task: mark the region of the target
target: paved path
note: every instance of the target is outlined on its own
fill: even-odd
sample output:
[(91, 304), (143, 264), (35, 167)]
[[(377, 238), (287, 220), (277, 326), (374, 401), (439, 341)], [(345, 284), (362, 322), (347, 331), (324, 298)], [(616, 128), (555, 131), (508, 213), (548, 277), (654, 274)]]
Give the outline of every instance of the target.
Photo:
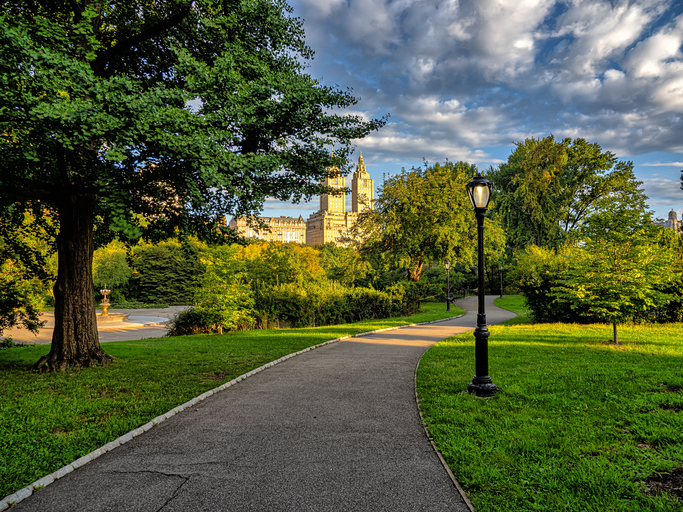
[[(167, 332), (165, 325), (172, 317), (188, 306), (172, 306), (167, 308), (151, 309), (109, 309), (110, 314), (128, 314), (126, 321), (98, 323), (99, 342), (105, 342), (134, 340), (165, 336)], [(51, 344), (54, 325), (54, 312), (45, 312), (41, 314), (40, 319), (46, 321), (45, 326), (35, 335), (26, 329), (17, 327), (5, 331), (1, 338), (10, 337), (17, 343), (44, 344)]]
[[(426, 438), (415, 402), (414, 373), (421, 354), (434, 343), (456, 333), (474, 329), (476, 301), (470, 298), (460, 303), (469, 311), (466, 316), (430, 325), (409, 327), (337, 342), (291, 358), (214, 395), (38, 491), (12, 509), (18, 511), (320, 511), (465, 511), (469, 510)], [(489, 325), (515, 315), (494, 307), (490, 296), (487, 306)]]

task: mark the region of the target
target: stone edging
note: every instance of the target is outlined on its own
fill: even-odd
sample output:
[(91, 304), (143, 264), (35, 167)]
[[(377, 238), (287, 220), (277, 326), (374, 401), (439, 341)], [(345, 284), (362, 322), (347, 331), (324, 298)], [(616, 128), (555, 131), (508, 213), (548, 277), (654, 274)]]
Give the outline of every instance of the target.
[(420, 417), (420, 421), (424, 429), (426, 435), (441, 463), (470, 512), (477, 512), (466, 493), (455, 477), (440, 451), (437, 447), (427, 427), (420, 405), (417, 389), (417, 373), (421, 359), (420, 357), (415, 369), (415, 396), (418, 412)]
[[(180, 412), (193, 406), (216, 393), (230, 387), (255, 374), (293, 357), (329, 344), (351, 338), (352, 336), (346, 336), (330, 340), (284, 356), (254, 369), (200, 395), (185, 403), (178, 406), (124, 435), (87, 454), (73, 462), (19, 490), (3, 498), (0, 502), (0, 512), (5, 510), (31, 496), (34, 491), (41, 489), (91, 461), (140, 435), (155, 426), (165, 421)], [(463, 315), (414, 324), (410, 324), (371, 331), (356, 334), (353, 337), (364, 336), (381, 332), (419, 325), (426, 325), (458, 318)]]

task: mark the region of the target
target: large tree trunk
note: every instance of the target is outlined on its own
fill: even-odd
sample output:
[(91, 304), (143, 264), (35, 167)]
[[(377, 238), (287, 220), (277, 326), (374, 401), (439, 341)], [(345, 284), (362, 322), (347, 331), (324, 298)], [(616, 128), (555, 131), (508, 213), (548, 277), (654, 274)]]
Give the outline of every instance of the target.
[(56, 283), (54, 287), (55, 309), (55, 324), (50, 353), (42, 358), (34, 365), (33, 369), (42, 372), (63, 371), (68, 367), (85, 367), (100, 364), (104, 365), (114, 358), (103, 351), (99, 342), (92, 284), (92, 266), (94, 246), (93, 239), (93, 221), (96, 198), (94, 193), (66, 196), (58, 205), (60, 231), (57, 237), (58, 259), (58, 271)]

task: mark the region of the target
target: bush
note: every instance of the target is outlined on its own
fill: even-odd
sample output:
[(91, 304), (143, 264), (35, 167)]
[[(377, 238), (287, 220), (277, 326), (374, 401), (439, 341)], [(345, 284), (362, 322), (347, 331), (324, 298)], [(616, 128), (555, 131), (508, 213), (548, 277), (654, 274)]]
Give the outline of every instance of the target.
[(517, 264), (511, 275), (512, 280), (516, 282), (520, 292), (524, 297), (528, 308), (535, 322), (587, 323), (596, 320), (590, 317), (585, 309), (573, 309), (570, 301), (557, 298), (552, 289), (558, 288), (566, 275), (570, 259), (565, 248), (557, 250), (539, 247), (533, 245), (526, 248), (522, 253), (517, 256)]
[(220, 331), (219, 327), (222, 319), (219, 313), (212, 311), (199, 311), (195, 308), (190, 308), (177, 313), (167, 325), (168, 329), (167, 336), (174, 336), (211, 333)]
[(257, 320), (257, 325), (264, 328), (278, 321), (284, 322), (293, 327), (303, 327), (329, 325), (412, 314), (418, 310), (420, 301), (425, 299), (425, 291), (433, 291), (434, 286), (415, 283), (398, 283), (383, 291), (375, 290), (371, 288), (347, 287), (331, 280), (317, 283), (288, 283), (270, 287), (263, 285), (256, 285), (254, 295)]

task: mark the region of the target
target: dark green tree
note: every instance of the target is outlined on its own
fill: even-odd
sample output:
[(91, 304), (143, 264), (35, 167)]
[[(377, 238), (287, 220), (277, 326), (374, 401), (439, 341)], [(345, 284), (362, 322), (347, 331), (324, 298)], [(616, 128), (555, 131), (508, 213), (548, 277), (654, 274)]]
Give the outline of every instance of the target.
[(282, 0), (132, 0), (127, 2), (16, 0), (2, 2), (0, 33), (0, 206), (28, 210), (40, 201), (39, 213), (51, 209), (59, 219), (57, 280), (55, 286), (55, 327), (50, 353), (34, 366), (43, 371), (105, 363), (112, 359), (99, 345), (92, 288), (92, 259), (95, 245), (119, 237), (159, 239), (182, 231), (213, 235), (218, 217), (258, 214), (267, 197), (297, 201), (319, 193), (327, 167), (337, 166), (348, 173), (346, 158), (352, 141), (383, 125), (381, 120), (367, 121), (338, 112), (356, 101), (349, 91), (323, 86), (304, 72), (305, 61), (314, 54), (304, 43), (302, 21), (291, 17), (291, 8)]
[(495, 210), (507, 231), (509, 245), (516, 250), (531, 245), (558, 247), (566, 239), (567, 233), (579, 230), (587, 217), (614, 203), (627, 205), (633, 208), (644, 208), (646, 199), (634, 174), (632, 162), (619, 161), (613, 153), (604, 150), (596, 143), (591, 144), (582, 139), (556, 141), (552, 135), (542, 139), (527, 139), (522, 143), (516, 143), (517, 148), (510, 156), (507, 162), (488, 172), (488, 178), (495, 183)]

